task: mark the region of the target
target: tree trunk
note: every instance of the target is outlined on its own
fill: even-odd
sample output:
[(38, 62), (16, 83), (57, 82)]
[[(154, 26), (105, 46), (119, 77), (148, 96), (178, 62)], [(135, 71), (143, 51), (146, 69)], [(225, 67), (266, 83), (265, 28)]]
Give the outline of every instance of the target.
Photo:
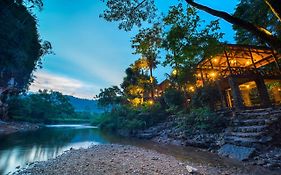
[(154, 68), (150, 67), (149, 66), (150, 71), (150, 75), (151, 89), (151, 98), (154, 99), (154, 90), (153, 77), (153, 70), (152, 69)]
[[(233, 16), (225, 12), (216, 10), (213, 9), (203, 5), (197, 3), (192, 0), (185, 0), (187, 3), (196, 8), (204, 11), (214, 16), (220, 17), (221, 18), (225, 20), (234, 25), (236, 25), (247, 30), (255, 35), (260, 38), (268, 44), (273, 48), (277, 50), (280, 54), (281, 50), (281, 42), (276, 36), (272, 35), (269, 31), (262, 27), (254, 25), (255, 24), (250, 23), (239, 18)], [(279, 0), (265, 0), (267, 1), (271, 1), (274, 2)], [(275, 7), (279, 5), (275, 3)]]
[(280, 0), (264, 0), (267, 5), (269, 6), (271, 10), (277, 18), (281, 21), (281, 4)]

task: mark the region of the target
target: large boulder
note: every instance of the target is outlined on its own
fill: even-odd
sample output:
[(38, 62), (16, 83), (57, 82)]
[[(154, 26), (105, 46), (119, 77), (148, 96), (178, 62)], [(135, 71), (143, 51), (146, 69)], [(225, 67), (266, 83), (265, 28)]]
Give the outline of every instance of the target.
[(230, 144), (224, 144), (218, 151), (219, 155), (224, 156), (225, 156), (242, 161), (245, 160), (249, 159), (254, 153), (255, 152), (255, 148), (244, 147), (242, 146), (238, 146)]

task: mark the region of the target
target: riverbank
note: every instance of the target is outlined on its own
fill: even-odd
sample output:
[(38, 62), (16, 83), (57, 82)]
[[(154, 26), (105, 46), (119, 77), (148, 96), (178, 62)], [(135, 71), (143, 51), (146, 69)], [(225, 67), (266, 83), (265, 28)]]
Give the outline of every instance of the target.
[(4, 135), (13, 133), (18, 132), (22, 132), (26, 131), (39, 129), (41, 126), (38, 124), (31, 123), (27, 122), (23, 122), (13, 121), (5, 122), (1, 120), (0, 121), (0, 135)]
[[(157, 125), (144, 130), (140, 130), (134, 133), (134, 137), (141, 139), (150, 140), (155, 142), (159, 144), (170, 144), (184, 147), (189, 146), (198, 148), (202, 148), (211, 152), (217, 154), (221, 156), (228, 156), (221, 153), (220, 150), (224, 145), (228, 145), (225, 140), (225, 136), (226, 132), (216, 133), (206, 133), (196, 132), (191, 134), (187, 134), (185, 129), (178, 127), (178, 123), (182, 122), (171, 118), (167, 121), (162, 123), (157, 124)], [(250, 165), (256, 165), (271, 169), (281, 171), (281, 148), (273, 145), (268, 144), (268, 146), (263, 148), (259, 150), (256, 149), (250, 153), (247, 152), (247, 148), (243, 147), (235, 150), (231, 150), (234, 148), (224, 148), (228, 151), (232, 151), (232, 154), (243, 157), (243, 159), (238, 159), (240, 161)], [(233, 157), (229, 156), (229, 157), (237, 159), (238, 158)]]
[(42, 174), (46, 175), (51, 174), (95, 174), (93, 175), (118, 174), (122, 175), (125, 174), (157, 174), (177, 175), (181, 174), (185, 175), (192, 174), (201, 174), (212, 175), (223, 174), (248, 175), (253, 174), (257, 175), (261, 174), (273, 175), (277, 174), (264, 169), (254, 168), (243, 166), (241, 168), (233, 167), (224, 168), (222, 167), (217, 167), (186, 161), (178, 160), (174, 157), (169, 155), (159, 153), (154, 151), (133, 146), (127, 146), (112, 144), (105, 145), (97, 145), (87, 149), (70, 150), (58, 157), (44, 162), (38, 162), (32, 165), (28, 168), (19, 172), (15, 173), (16, 174), (24, 175), (29, 174), (33, 175)]

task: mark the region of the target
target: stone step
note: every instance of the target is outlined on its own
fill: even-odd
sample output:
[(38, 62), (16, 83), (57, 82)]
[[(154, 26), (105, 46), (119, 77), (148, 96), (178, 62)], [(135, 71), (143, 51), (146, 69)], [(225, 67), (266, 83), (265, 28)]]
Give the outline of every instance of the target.
[(277, 111), (272, 111), (256, 112), (244, 112), (236, 113), (235, 115), (239, 118), (262, 118), (277, 117), (281, 117), (281, 111), (279, 110)]
[(233, 136), (247, 138), (260, 138), (263, 134), (264, 136), (264, 132), (250, 132), (246, 133), (242, 132), (232, 132), (226, 135), (229, 136)]
[(226, 136), (225, 138), (225, 142), (228, 143), (233, 144), (239, 146), (245, 146), (250, 147), (254, 145), (255, 144), (259, 143), (261, 142), (257, 139), (253, 138), (244, 138), (233, 136)]
[(259, 146), (272, 140), (272, 138), (270, 137), (266, 137), (264, 136), (260, 138), (249, 138), (233, 136), (226, 136), (225, 138), (225, 142), (228, 143), (233, 144), (239, 146), (256, 147), (257, 147), (258, 144)]
[(233, 121), (233, 125), (236, 126), (248, 126), (259, 125), (263, 125), (270, 124), (271, 120), (270, 119), (256, 118), (254, 119), (237, 119)]
[(255, 132), (260, 132), (265, 130), (268, 126), (264, 125), (259, 125), (261, 126), (246, 126), (234, 127), (233, 130), (235, 132), (245, 132), (243, 133), (248, 132), (248, 133)]

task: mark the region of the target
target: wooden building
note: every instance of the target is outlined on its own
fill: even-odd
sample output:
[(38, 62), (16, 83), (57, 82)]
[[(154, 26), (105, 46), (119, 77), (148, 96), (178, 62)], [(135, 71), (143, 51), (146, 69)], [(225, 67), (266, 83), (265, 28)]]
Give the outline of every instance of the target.
[(204, 86), (204, 84), (211, 82), (216, 83), (221, 95), (221, 106), (225, 108), (231, 108), (240, 109), (258, 107), (265, 107), (270, 106), (273, 104), (281, 104), (281, 70), (279, 62), (281, 55), (269, 48), (256, 46), (227, 44), (224, 48), (221, 53), (209, 58), (206, 58), (199, 62), (196, 75), (197, 79), (197, 86)]

